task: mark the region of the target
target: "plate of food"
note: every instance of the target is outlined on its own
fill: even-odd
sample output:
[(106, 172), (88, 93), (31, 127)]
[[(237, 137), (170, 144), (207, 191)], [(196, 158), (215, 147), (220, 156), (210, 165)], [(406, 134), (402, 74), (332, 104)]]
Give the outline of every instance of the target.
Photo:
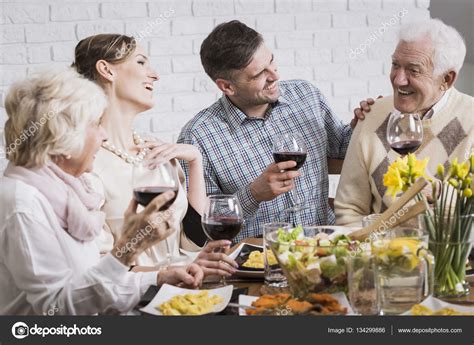
[(202, 315), (220, 312), (225, 309), (231, 298), (233, 289), (233, 285), (228, 285), (220, 288), (204, 290), (196, 290), (181, 288), (167, 284), (164, 284), (152, 300), (144, 307), (139, 310), (145, 313), (160, 316), (193, 316)]
[(460, 305), (448, 303), (434, 297), (430, 296), (423, 301), (419, 304), (415, 304), (410, 310), (401, 315), (422, 316), (474, 316), (474, 307)]
[[(235, 275), (245, 277), (264, 278), (264, 261), (263, 246), (254, 245), (245, 243), (241, 243), (234, 252), (230, 254), (230, 257), (234, 259), (239, 266)], [(277, 261), (274, 255), (270, 250), (268, 255), (269, 261), (271, 265), (277, 265)]]
[(287, 293), (281, 293), (272, 295), (263, 295), (259, 297), (243, 295), (239, 295), (239, 304), (251, 307), (249, 309), (239, 308), (239, 315), (265, 315), (282, 316), (305, 315), (355, 315), (344, 293), (322, 294), (312, 293), (302, 299), (296, 299)]

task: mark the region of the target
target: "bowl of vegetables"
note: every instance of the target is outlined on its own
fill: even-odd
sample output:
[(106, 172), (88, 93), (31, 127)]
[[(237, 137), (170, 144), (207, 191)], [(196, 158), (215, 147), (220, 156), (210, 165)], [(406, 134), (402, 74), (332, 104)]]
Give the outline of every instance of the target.
[(274, 253), (288, 281), (292, 294), (299, 299), (313, 292), (323, 292), (330, 293), (347, 290), (347, 279), (345, 259), (352, 251), (356, 252), (359, 245), (359, 241), (352, 241), (346, 234), (353, 229), (331, 226), (299, 226), (289, 230), (280, 229), (267, 234), (266, 240)]

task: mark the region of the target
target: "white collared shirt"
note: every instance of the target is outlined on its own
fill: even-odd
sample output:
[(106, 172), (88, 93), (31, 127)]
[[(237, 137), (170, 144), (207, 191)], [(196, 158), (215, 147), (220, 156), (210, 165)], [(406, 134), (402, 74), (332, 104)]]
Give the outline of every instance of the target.
[(432, 111), (432, 113), (429, 117), (429, 119), (433, 119), (443, 108), (446, 104), (448, 100), (452, 88), (449, 88), (444, 94), (439, 101), (432, 106), (432, 107), (425, 115)]
[(0, 315), (25, 315), (30, 314), (49, 315), (53, 314), (64, 315), (81, 315), (103, 313), (124, 313), (130, 311), (138, 303), (140, 298), (151, 284), (156, 284), (156, 272), (138, 273), (128, 272), (128, 268), (109, 253), (100, 258), (98, 245), (95, 241), (85, 242), (77, 241), (61, 228), (52, 208), (46, 198), (35, 188), (20, 181), (6, 177), (0, 177)]

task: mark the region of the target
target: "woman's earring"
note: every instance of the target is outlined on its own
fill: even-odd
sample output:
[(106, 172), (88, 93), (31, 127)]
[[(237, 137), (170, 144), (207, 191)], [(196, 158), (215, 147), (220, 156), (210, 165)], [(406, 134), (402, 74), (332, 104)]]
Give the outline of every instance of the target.
[(71, 155), (66, 155), (65, 158), (67, 160), (71, 159)]

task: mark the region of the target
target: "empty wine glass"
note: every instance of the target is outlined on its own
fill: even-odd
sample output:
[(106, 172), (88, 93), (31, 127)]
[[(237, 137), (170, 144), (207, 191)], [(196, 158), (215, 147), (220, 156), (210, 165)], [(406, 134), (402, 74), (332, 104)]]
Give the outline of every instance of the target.
[[(168, 161), (157, 165), (155, 162), (145, 159), (133, 165), (132, 178), (132, 186), (135, 200), (141, 205), (145, 207), (156, 197), (167, 191), (172, 191), (175, 193), (174, 197), (164, 204), (158, 211), (166, 211), (174, 202), (178, 196), (179, 186), (179, 178), (175, 167)], [(166, 262), (160, 266), (166, 268), (173, 264), (183, 261), (181, 258), (173, 258), (170, 250), (168, 241), (165, 239), (164, 241), (167, 247)]]
[(396, 152), (403, 156), (416, 151), (421, 145), (423, 138), (423, 127), (420, 115), (419, 114), (413, 113), (403, 113), (396, 111), (391, 113), (387, 127), (387, 140), (391, 148)]
[[(288, 170), (298, 170), (305, 163), (307, 156), (307, 148), (301, 135), (297, 133), (285, 133), (275, 136), (273, 144), (273, 156), (276, 163), (279, 163), (285, 161), (295, 161), (298, 165)], [(304, 200), (300, 200), (297, 194), (296, 183), (295, 188), (291, 191), (292, 193), (294, 202), (293, 206), (283, 211), (292, 212), (296, 212), (305, 209)]]
[[(231, 241), (238, 235), (242, 228), (244, 221), (242, 208), (238, 199), (235, 195), (211, 195), (208, 198), (204, 212), (202, 215), (202, 225), (205, 235), (211, 240), (227, 240)], [(220, 286), (226, 285), (224, 276), (221, 276)], [(215, 252), (223, 252), (224, 248), (217, 248)]]

